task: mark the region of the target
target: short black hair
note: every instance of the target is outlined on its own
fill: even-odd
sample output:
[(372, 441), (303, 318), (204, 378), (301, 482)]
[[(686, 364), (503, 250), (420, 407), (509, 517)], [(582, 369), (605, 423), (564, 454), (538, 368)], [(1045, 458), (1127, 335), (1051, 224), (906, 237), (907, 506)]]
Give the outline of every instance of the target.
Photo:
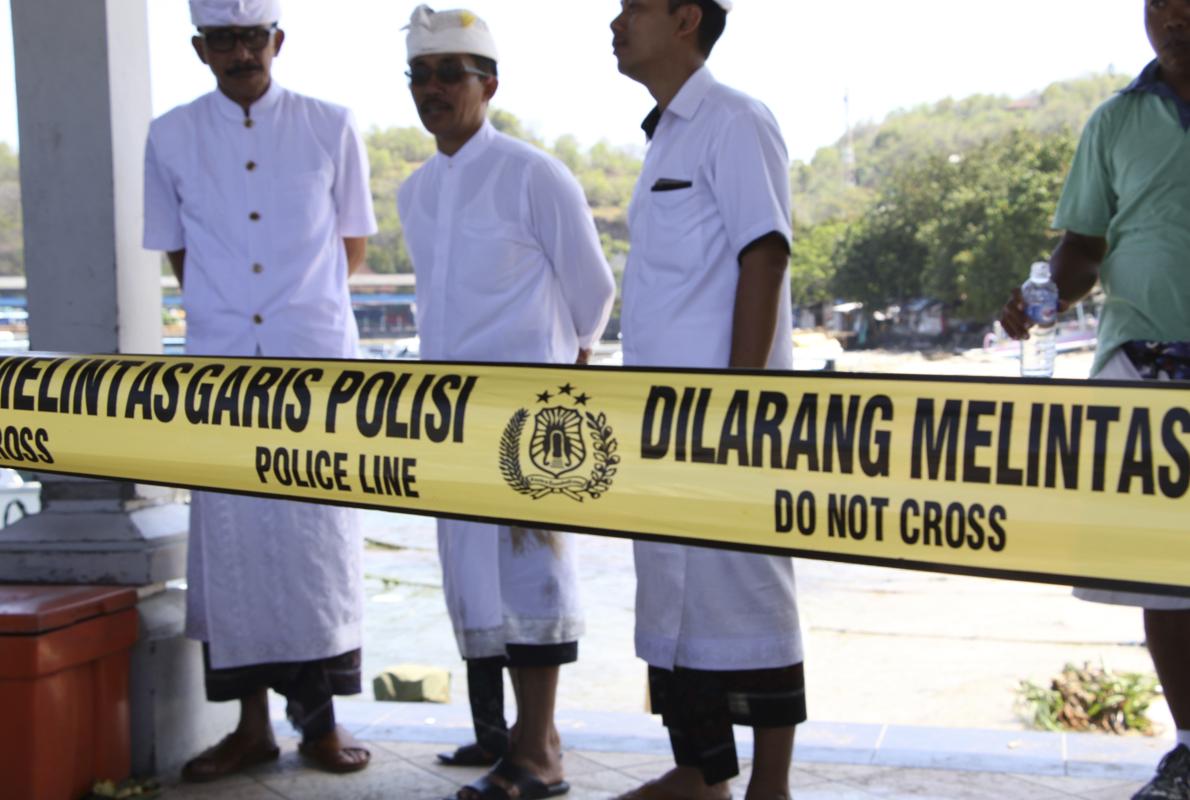
[(497, 64), (495, 60), (485, 57), (471, 54), (478, 68), (492, 77), (498, 77)]
[(727, 12), (723, 8), (716, 0), (669, 0), (669, 13), (673, 13), (682, 6), (691, 4), (698, 5), (702, 11), (702, 20), (699, 28), (697, 45), (704, 57), (709, 57), (713, 48), (725, 30)]

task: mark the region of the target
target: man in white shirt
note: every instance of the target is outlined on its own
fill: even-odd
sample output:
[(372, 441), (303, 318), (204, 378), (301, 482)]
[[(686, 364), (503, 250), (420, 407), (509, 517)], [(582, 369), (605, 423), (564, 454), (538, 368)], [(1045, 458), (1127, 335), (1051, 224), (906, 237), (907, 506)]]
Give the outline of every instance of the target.
[[(182, 287), (187, 320), (187, 353), (201, 355), (333, 358), (355, 357), (358, 334), (349, 299), (346, 277), (363, 262), (367, 237), (376, 231), (364, 146), (348, 110), (287, 91), (271, 79), (271, 66), (283, 43), (278, 0), (191, 0), (194, 49), (216, 78), (218, 89), (153, 121), (146, 149), (145, 248), (165, 251)], [(183, 777), (196, 781), (212, 780), (279, 756), (268, 714), (267, 691), (271, 688), (287, 696), (289, 716), (302, 735), (301, 755), (328, 772), (349, 772), (365, 768), (371, 755), (335, 723), (332, 695), (359, 693), (362, 607), (362, 540), (354, 510), (196, 491), (192, 497), (188, 579), (187, 634), (203, 642), (208, 700), (242, 703), (238, 729), (184, 766)]]
[[(535, 148), (497, 132), (487, 120), (488, 105), (497, 88), (495, 43), (484, 21), (464, 9), (437, 13), (422, 5), (412, 13), (407, 44), (411, 93), (424, 126), (435, 137), (438, 152), (400, 187), (397, 204), (417, 278), (417, 314), (423, 359), (485, 362), (584, 363), (607, 323), (615, 285), (581, 188), (562, 164)], [(501, 665), (508, 664), (517, 698), (518, 718), (505, 756), (487, 776), (460, 791), (458, 797), (550, 797), (567, 792), (553, 715), (559, 667), (577, 659), (577, 639), (583, 628), (575, 581), (573, 542), (568, 534), (440, 519), (439, 544), (445, 595), (461, 654), (468, 661), (477, 743), (443, 759), (460, 764), (499, 755), (504, 722), (500, 701)], [(578, 403), (576, 381), (559, 375), (559, 386), (546, 389), (561, 402)], [(477, 684), (478, 671), (490, 691)]]
[[(629, 212), (630, 252), (624, 278), (622, 321), (625, 365), (656, 367), (786, 369), (792, 368), (791, 317), (788, 272), (791, 220), (787, 154), (777, 123), (764, 105), (715, 81), (704, 62), (725, 26), (730, 0), (625, 0), (611, 27), (619, 71), (644, 85), (658, 103), (643, 125), (650, 143)], [(795, 726), (806, 719), (802, 648), (791, 559), (702, 548), (639, 542), (635, 545), (637, 580), (636, 654), (649, 663), (652, 701), (670, 733), (677, 768), (623, 797), (644, 800), (680, 798), (717, 800), (730, 797), (728, 779), (739, 773), (731, 724), (755, 728), (755, 755), (747, 799), (787, 798)]]

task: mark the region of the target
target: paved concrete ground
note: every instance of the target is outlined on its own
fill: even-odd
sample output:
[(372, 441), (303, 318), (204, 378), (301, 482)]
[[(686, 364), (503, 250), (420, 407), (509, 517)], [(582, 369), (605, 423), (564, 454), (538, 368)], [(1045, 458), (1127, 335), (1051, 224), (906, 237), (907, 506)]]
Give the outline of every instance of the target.
[[(477, 777), (479, 770), (449, 770), (433, 765), (434, 745), (379, 741), (373, 745), (373, 765), (363, 773), (344, 777), (329, 776), (303, 768), (290, 746), (279, 763), (251, 774), (204, 786), (170, 786), (164, 796), (169, 800), (315, 800), (436, 800), (452, 796), (459, 783)], [(1076, 798), (1087, 800), (1126, 800), (1139, 784), (1114, 780), (828, 764), (802, 763), (794, 770), (790, 784), (796, 800), (1024, 800), (1054, 800)], [(566, 757), (572, 789), (568, 796), (574, 800), (603, 800), (633, 787), (667, 769), (667, 761), (648, 754), (616, 752), (568, 751)], [(735, 797), (743, 797), (746, 775), (733, 782)]]
[[(897, 800), (904, 798), (943, 800), (1059, 799), (1126, 800), (1145, 779), (1163, 744), (1149, 740), (986, 731), (809, 723), (799, 733), (796, 761), (790, 784), (797, 800)], [(428, 800), (449, 797), (460, 784), (478, 777), (480, 770), (457, 770), (438, 766), (434, 755), (468, 739), (468, 715), (462, 706), (419, 706), (348, 701), (340, 704), (339, 719), (373, 750), (373, 765), (355, 776), (330, 776), (307, 768), (297, 755), (295, 739), (281, 738), (282, 760), (232, 779), (198, 787), (168, 783), (166, 797), (181, 800), (272, 800), (277, 798), (335, 800)], [(581, 800), (611, 797), (669, 769), (668, 745), (661, 727), (647, 714), (566, 713), (558, 720), (568, 747), (565, 761), (572, 790), (569, 796)], [(736, 797), (741, 797), (749, 773), (747, 731), (739, 730), (743, 774), (733, 782)], [(286, 733), (279, 704), (273, 708), (279, 736)]]

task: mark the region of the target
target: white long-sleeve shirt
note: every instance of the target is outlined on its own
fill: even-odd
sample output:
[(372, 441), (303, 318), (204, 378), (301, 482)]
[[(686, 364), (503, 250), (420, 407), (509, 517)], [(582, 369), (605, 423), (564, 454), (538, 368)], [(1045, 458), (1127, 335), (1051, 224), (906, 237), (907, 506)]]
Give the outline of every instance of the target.
[(402, 185), (398, 193), (398, 209), (417, 278), (417, 318), (423, 359), (572, 364), (580, 348), (589, 348), (598, 340), (607, 322), (615, 292), (614, 279), (604, 257), (589, 208), (579, 184), (560, 162), (534, 147), (506, 136), (487, 123), (453, 157), (437, 153)]
[(376, 232), (364, 144), (347, 109), (286, 90), (273, 81), (266, 94), (252, 105), (250, 114), (216, 90), (153, 121), (146, 150), (144, 247), (151, 250), (186, 251), (183, 301), (187, 316), (187, 350), (190, 354), (334, 358), (355, 357), (358, 334), (349, 299), (344, 238), (368, 236)]
[[(615, 285), (580, 185), (561, 163), (539, 150), (500, 133), (486, 123), (453, 157), (436, 154), (404, 183), (398, 192), (398, 207), (417, 278), (417, 318), (423, 359), (492, 362), (573, 363), (580, 348), (590, 348), (603, 332), (614, 299)], [(577, 595), (573, 546), (567, 534), (554, 533), (556, 547), (513, 547), (511, 528), (481, 523), (438, 520), (445, 597), (462, 656), (472, 659), (506, 654), (506, 644), (552, 644), (576, 640), (584, 628)]]
[[(153, 121), (146, 152), (144, 245), (150, 250), (186, 251), (183, 296), (187, 317), (187, 352), (208, 355), (331, 358), (355, 357), (358, 334), (349, 299), (344, 238), (368, 236), (376, 231), (364, 146), (347, 109), (284, 90), (275, 81), (249, 112), (216, 90)], [(261, 663), (306, 661), (331, 657), (361, 647), (363, 605), (362, 538), (355, 510), (209, 492), (192, 493), (188, 564), (187, 635), (210, 644), (212, 666), (221, 669)]]

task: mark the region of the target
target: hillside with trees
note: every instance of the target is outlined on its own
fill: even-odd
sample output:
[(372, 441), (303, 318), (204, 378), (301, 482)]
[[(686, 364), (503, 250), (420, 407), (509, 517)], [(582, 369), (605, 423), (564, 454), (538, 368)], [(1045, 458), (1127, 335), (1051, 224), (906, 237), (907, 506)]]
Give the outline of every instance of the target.
[(1046, 257), (1057, 241), (1049, 226), (1082, 127), (1092, 110), (1127, 83), (1122, 76), (1101, 75), (1053, 84), (1038, 94), (1023, 98), (978, 96), (895, 112), (878, 124), (863, 124), (833, 145), (818, 151), (810, 162), (794, 162), (791, 172), (794, 196), (795, 240), (792, 261), (794, 303), (805, 307), (840, 299), (861, 301), (873, 310), (925, 296), (942, 301), (956, 318), (990, 321), (1010, 287), (1022, 282), (1031, 261)]
[[(1099, 75), (1053, 84), (1037, 94), (1021, 98), (981, 95), (896, 111), (880, 122), (864, 123), (808, 161), (791, 164), (795, 236), (792, 259), (793, 301), (806, 308), (839, 300), (861, 301), (871, 310), (923, 296), (944, 302), (954, 318), (988, 321), (1009, 287), (1019, 283), (1032, 260), (1046, 256), (1056, 240), (1048, 227), (1081, 127), (1093, 109), (1126, 83), (1123, 76)], [(644, 148), (610, 146), (604, 141), (584, 150), (571, 135), (546, 144), (509, 112), (495, 109), (490, 117), (497, 128), (547, 150), (571, 168), (587, 194), (609, 261), (621, 267), (627, 250), (627, 211)], [(402, 181), (434, 153), (434, 142), (421, 128), (412, 127), (370, 131), (366, 137), (372, 168), (372, 188), (381, 233), (370, 242), (367, 268), (378, 273), (412, 272), (395, 206), (395, 194)], [(0, 143), (0, 274), (22, 273), (18, 162), (14, 151)]]

